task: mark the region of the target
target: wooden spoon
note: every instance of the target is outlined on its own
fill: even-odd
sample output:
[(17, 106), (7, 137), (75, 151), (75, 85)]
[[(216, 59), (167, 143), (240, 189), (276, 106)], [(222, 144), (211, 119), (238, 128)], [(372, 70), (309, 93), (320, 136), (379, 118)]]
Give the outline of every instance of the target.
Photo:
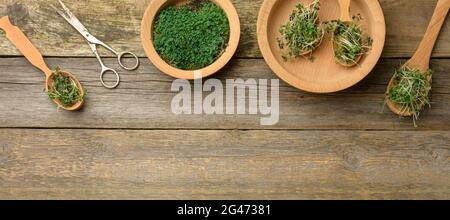
[(340, 7), (340, 14), (341, 12), (340, 21), (341, 21), (345, 23), (350, 23), (354, 21), (350, 15), (350, 6), (351, 0), (338, 0)]
[[(424, 37), (419, 46), (413, 57), (403, 65), (407, 67), (420, 70), (421, 72), (425, 72), (429, 69), (431, 56), (436, 42), (442, 27), (450, 8), (450, 0), (439, 0), (430, 23)], [(387, 99), (387, 104), (390, 109), (395, 113), (401, 116), (407, 117), (412, 115), (415, 113), (404, 110), (390, 99)], [(392, 78), (388, 86), (388, 93), (394, 85), (394, 78)], [(429, 80), (431, 83), (432, 79), (430, 76)]]
[[(350, 15), (350, 6), (351, 0), (338, 0), (340, 8), (340, 12), (341, 14), (339, 20), (344, 23), (346, 24), (350, 24), (353, 23), (353, 20), (351, 16)], [(352, 67), (356, 65), (361, 59), (363, 55), (361, 53), (356, 59), (354, 63), (350, 64), (343, 62), (335, 57), (336, 62), (341, 65), (347, 67)], [(332, 45), (333, 53), (334, 57), (335, 55), (334, 51), (335, 47), (334, 39)], [(333, 31), (332, 36), (332, 40), (335, 36), (335, 31)]]
[[(7, 16), (0, 19), (0, 28), (4, 30), (6, 34), (6, 36), (17, 48), (29, 61), (33, 65), (39, 69), (45, 74), (46, 78), (46, 91), (48, 92), (49, 88), (53, 85), (52, 72), (48, 67), (45, 62), (42, 56), (21, 30), (17, 27), (11, 24), (8, 16)], [(52, 100), (61, 108), (71, 111), (77, 110), (81, 108), (84, 102), (84, 100), (78, 102), (70, 106), (63, 106), (58, 99)], [(75, 76), (68, 72), (61, 71), (61, 73), (66, 76), (70, 77), (76, 85), (81, 91), (81, 96), (84, 96), (84, 91), (80, 83)]]

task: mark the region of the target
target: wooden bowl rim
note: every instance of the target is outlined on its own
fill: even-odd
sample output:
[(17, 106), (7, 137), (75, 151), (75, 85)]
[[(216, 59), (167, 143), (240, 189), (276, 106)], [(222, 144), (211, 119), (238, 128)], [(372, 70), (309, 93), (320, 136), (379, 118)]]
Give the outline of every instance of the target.
[(374, 58), (365, 60), (365, 73), (360, 75), (360, 77), (356, 77), (352, 75), (352, 80), (347, 79), (335, 84), (335, 86), (327, 86), (315, 84), (301, 80), (290, 73), (279, 63), (272, 51), (269, 41), (268, 32), (269, 18), (275, 5), (279, 0), (264, 0), (259, 12), (257, 24), (257, 35), (259, 48), (266, 62), (275, 74), (281, 79), (295, 88), (308, 92), (315, 93), (331, 93), (341, 91), (351, 87), (363, 80), (375, 67), (381, 57), (384, 48), (386, 36), (386, 26), (384, 14), (379, 1), (374, 0), (364, 1), (372, 11), (373, 25), (377, 27), (375, 29), (380, 37), (377, 43), (377, 47), (373, 47), (370, 53), (374, 53)]
[(198, 70), (182, 70), (172, 66), (162, 59), (154, 47), (152, 33), (154, 21), (162, 8), (167, 5), (167, 3), (172, 2), (172, 0), (152, 0), (144, 14), (141, 25), (141, 40), (145, 51), (149, 59), (158, 69), (166, 74), (175, 78), (191, 80), (196, 79), (196, 75), (200, 75), (203, 78), (213, 75), (225, 66), (231, 59), (234, 55), (239, 45), (241, 29), (240, 28), (240, 22), (238, 14), (234, 6), (230, 0), (210, 0), (221, 7), (227, 15), (230, 26), (230, 35), (228, 45), (223, 53), (215, 62), (208, 66)]

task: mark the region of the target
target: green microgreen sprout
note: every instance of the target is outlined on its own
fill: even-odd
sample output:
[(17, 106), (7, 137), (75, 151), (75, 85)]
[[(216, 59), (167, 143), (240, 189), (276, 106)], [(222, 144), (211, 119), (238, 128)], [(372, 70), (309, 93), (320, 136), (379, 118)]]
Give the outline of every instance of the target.
[(414, 124), (417, 128), (416, 122), (419, 118), (420, 112), (425, 106), (431, 107), (430, 101), (429, 94), (431, 90), (432, 86), (431, 80), (433, 72), (432, 70), (428, 70), (424, 72), (417, 69), (412, 68), (408, 67), (403, 67), (396, 70), (393, 78), (392, 87), (388, 91), (386, 95), (386, 99), (390, 100), (398, 106), (402, 112), (407, 113), (411, 113), (413, 117)]
[(309, 60), (313, 60), (311, 53), (322, 41), (324, 35), (324, 31), (319, 16), (320, 5), (319, 0), (314, 0), (311, 4), (305, 7), (303, 4), (299, 3), (293, 11), (288, 22), (281, 26), (279, 30), (281, 37), (278, 38), (278, 44), (280, 49), (283, 49), (287, 47), (287, 53), (282, 57), (285, 61), (302, 57), (310, 53)]
[(360, 25), (359, 26), (360, 16), (355, 16), (352, 22), (343, 22), (339, 20), (328, 22), (327, 31), (332, 34), (332, 41), (333, 45), (334, 55), (336, 62), (342, 65), (350, 67), (351, 66), (357, 65), (360, 59), (363, 55), (368, 53), (371, 49), (373, 41), (372, 38), (364, 34)]
[(153, 30), (153, 43), (156, 50), (161, 57), (169, 64), (177, 68), (184, 70), (194, 70), (203, 68), (210, 65), (218, 59), (223, 53), (228, 45), (230, 34), (230, 26), (228, 18), (222, 8), (211, 1), (203, 0), (190, 0), (187, 4), (179, 6), (169, 5), (162, 9), (157, 18)]
[(77, 87), (77, 83), (70, 77), (63, 74), (58, 66), (53, 71), (51, 76), (53, 81), (51, 85), (50, 84), (47, 92), (50, 99), (53, 100), (58, 99), (61, 105), (66, 107), (71, 106), (83, 100), (84, 98), (83, 92)]

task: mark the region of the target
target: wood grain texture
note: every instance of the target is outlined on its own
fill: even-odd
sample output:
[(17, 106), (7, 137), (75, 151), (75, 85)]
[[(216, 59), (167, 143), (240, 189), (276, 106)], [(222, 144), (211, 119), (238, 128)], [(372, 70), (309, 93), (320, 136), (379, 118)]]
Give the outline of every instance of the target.
[(450, 133), (436, 131), (422, 132), (360, 131), (349, 133), (345, 131), (170, 131), (84, 130), (54, 130), (0, 129), (0, 198), (49, 199), (67, 198), (74, 199), (237, 199), (420, 199), (445, 199), (450, 197), (450, 145)]
[[(106, 90), (99, 81), (100, 67), (95, 58), (82, 58), (92, 55), (82, 38), (49, 7), (50, 0), (31, 1), (25, 0), (0, 0), (0, 16), (10, 15), (44, 55), (49, 66), (58, 66), (75, 74), (87, 89), (88, 95), (85, 108), (79, 112), (58, 111), (43, 91), (44, 76), (23, 58), (9, 58), (19, 54), (0, 32), (0, 77), (0, 199), (259, 199), (450, 199), (450, 59), (432, 59), (431, 67), (435, 70), (432, 99), (434, 108), (424, 111), (417, 130), (410, 119), (400, 119), (386, 109), (382, 111), (384, 93), (395, 68), (407, 61), (403, 59), (382, 59), (367, 79), (352, 88), (335, 94), (317, 95), (301, 92), (284, 83), (280, 84), (280, 123), (275, 126), (265, 127), (259, 125), (261, 115), (173, 115), (169, 104), (176, 93), (170, 91), (173, 79), (160, 72), (143, 57), (141, 67), (135, 72), (121, 71), (122, 83), (117, 90)], [(101, 39), (120, 50), (130, 49), (144, 57), (139, 40), (140, 19), (150, 0), (81, 0), (76, 3), (65, 2), (90, 30)], [(386, 17), (388, 33), (384, 57), (409, 57), (416, 50), (435, 7), (437, 0), (380, 0)], [(241, 18), (242, 37), (237, 56), (243, 58), (260, 58), (256, 37), (256, 19), (262, 0), (233, 0)], [(271, 79), (276, 78), (262, 59), (235, 59), (214, 77), (222, 80), (239, 78)], [(450, 58), (450, 43), (447, 39), (450, 33), (450, 22), (445, 22), (433, 56)], [(105, 59), (107, 64), (115, 68), (116, 59)]]
[[(21, 0), (0, 0), (0, 16), (9, 15), (31, 39), (45, 56), (93, 56), (88, 46), (75, 30), (50, 8), (50, 4), (54, 0), (41, 0), (37, 1)], [(115, 48), (134, 51), (140, 56), (145, 56), (140, 41), (140, 27), (141, 19), (150, 0), (80, 0), (75, 4), (67, 2), (67, 6), (75, 13), (91, 32)], [(386, 18), (387, 28), (387, 38), (384, 57), (409, 57), (413, 54), (420, 42), (432, 15), (437, 0), (380, 0)], [(242, 37), (237, 56), (242, 58), (247, 57), (254, 58), (261, 57), (257, 44), (256, 33), (256, 27), (257, 15), (263, 0), (232, 0), (240, 16), (242, 32)], [(445, 23), (433, 57), (450, 57), (450, 41), (446, 40), (450, 34), (450, 22)], [(18, 55), (17, 51), (6, 41), (0, 40), (0, 56)], [(104, 51), (100, 51), (106, 56), (112, 56)]]
[[(271, 127), (260, 126), (261, 115), (176, 115), (172, 113), (170, 103), (177, 93), (170, 92), (173, 79), (158, 71), (143, 58), (141, 68), (134, 72), (122, 72), (122, 83), (117, 90), (107, 90), (102, 87), (98, 79), (99, 67), (95, 58), (58, 58), (46, 59), (51, 66), (59, 65), (64, 69), (77, 75), (88, 92), (84, 110), (77, 112), (57, 111), (55, 107), (48, 99), (43, 91), (43, 78), (39, 72), (28, 64), (24, 58), (0, 58), (0, 103), (8, 103), (0, 105), (0, 127), (17, 127), (40, 128), (44, 127), (59, 128), (63, 127), (80, 128), (122, 128), (145, 129), (300, 129), (351, 129), (416, 130), (413, 126), (411, 119), (400, 119), (386, 108), (383, 112), (384, 94), (387, 84), (395, 68), (404, 60), (383, 60), (367, 79), (353, 88), (339, 93), (326, 95), (315, 95), (299, 91), (281, 82), (280, 87), (280, 123)], [(450, 129), (450, 82), (449, 75), (450, 60), (439, 60), (433, 60), (432, 65), (436, 72), (432, 97), (433, 107), (422, 114), (418, 129), (427, 130)], [(240, 78), (277, 79), (262, 60), (244, 59), (234, 60), (222, 71), (215, 76), (220, 80)], [(108, 64), (116, 63), (114, 59), (105, 59)]]

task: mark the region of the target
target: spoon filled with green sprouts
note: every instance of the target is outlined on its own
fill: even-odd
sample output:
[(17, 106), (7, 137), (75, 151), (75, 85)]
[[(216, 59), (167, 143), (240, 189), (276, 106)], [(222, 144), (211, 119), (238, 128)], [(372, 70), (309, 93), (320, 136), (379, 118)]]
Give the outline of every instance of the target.
[(350, 67), (357, 65), (363, 56), (365, 54), (371, 49), (372, 43), (372, 39), (364, 34), (361, 27), (359, 23), (360, 17), (356, 16), (352, 18), (349, 11), (351, 0), (339, 0), (341, 15), (339, 20), (329, 22), (328, 25), (327, 31), (332, 34), (332, 46), (334, 54), (335, 61), (339, 64), (343, 66)]
[(413, 57), (400, 68), (396, 70), (394, 75), (389, 84), (386, 95), (386, 102), (389, 108), (395, 113), (401, 116), (408, 117), (413, 117), (414, 123), (419, 117), (420, 113), (425, 106), (430, 106), (430, 100), (429, 95), (432, 88), (432, 70), (430, 70), (430, 60), (433, 49), (449, 10), (450, 6), (450, 0), (439, 0), (430, 23), (423, 39)]
[[(309, 5), (305, 6), (300, 2), (293, 11), (288, 22), (281, 26), (279, 30), (281, 37), (278, 38), (278, 44), (280, 49), (287, 49), (287, 53), (283, 57), (284, 60), (294, 59), (307, 56), (307, 55), (312, 53), (321, 43), (325, 32), (322, 24), (319, 18), (320, 5), (319, 0), (315, 0)], [(312, 60), (312, 55), (308, 57)]]
[(52, 71), (46, 64), (41, 54), (21, 30), (10, 22), (9, 17), (2, 17), (0, 20), (0, 29), (4, 29), (6, 36), (29, 61), (32, 64), (39, 69), (45, 74), (45, 91), (47, 92), (50, 99), (61, 108), (70, 111), (74, 111), (79, 109), (83, 106), (84, 102), (85, 93), (80, 83), (74, 75), (68, 72), (61, 71), (58, 67)]

